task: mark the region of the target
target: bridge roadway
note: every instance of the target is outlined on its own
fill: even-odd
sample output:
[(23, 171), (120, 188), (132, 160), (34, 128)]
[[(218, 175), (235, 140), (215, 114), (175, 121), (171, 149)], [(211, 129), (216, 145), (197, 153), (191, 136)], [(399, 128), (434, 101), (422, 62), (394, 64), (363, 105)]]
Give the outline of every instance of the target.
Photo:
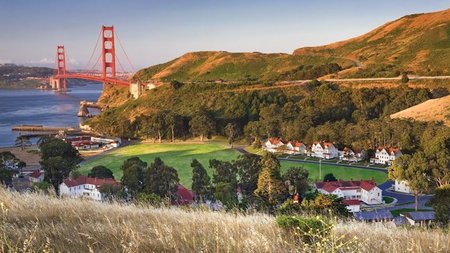
[(104, 83), (110, 83), (118, 85), (130, 87), (131, 83), (129, 80), (110, 77), (105, 77), (94, 75), (83, 74), (77, 73), (67, 73), (64, 75), (56, 75), (52, 77), (55, 79), (80, 79), (87, 80), (96, 81)]

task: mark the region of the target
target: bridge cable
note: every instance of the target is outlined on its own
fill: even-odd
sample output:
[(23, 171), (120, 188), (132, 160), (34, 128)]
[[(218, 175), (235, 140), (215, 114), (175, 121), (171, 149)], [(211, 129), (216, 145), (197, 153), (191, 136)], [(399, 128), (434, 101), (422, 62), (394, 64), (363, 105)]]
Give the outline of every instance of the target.
[(96, 43), (94, 48), (93, 49), (90, 57), (87, 64), (86, 65), (85, 69), (89, 69), (89, 64), (91, 63), (91, 59), (92, 60), (96, 50), (98, 46), (101, 35), (101, 30), (100, 33), (98, 35)]
[[(115, 36), (116, 36), (119, 43), (119, 45), (123, 52), (128, 62), (132, 69), (130, 70), (133, 72), (135, 72), (135, 75), (134, 75), (138, 80), (142, 84), (144, 84), (143, 80), (137, 75), (136, 76), (136, 69), (132, 63), (125, 50), (117, 33), (118, 32), (115, 32)], [(120, 62), (119, 63), (120, 65)]]

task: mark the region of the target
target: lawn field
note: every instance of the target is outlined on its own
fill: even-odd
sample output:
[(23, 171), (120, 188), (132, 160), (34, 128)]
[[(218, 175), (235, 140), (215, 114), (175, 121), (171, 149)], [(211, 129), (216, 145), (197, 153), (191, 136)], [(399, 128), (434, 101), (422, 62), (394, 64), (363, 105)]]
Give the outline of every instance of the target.
[[(209, 159), (228, 160), (235, 160), (240, 154), (237, 150), (230, 149), (227, 145), (215, 142), (202, 144), (191, 143), (173, 144), (168, 143), (158, 144), (145, 143), (127, 146), (115, 150), (110, 153), (94, 158), (88, 160), (80, 165), (80, 172), (87, 174), (92, 167), (99, 165), (105, 166), (112, 170), (116, 179), (122, 178), (122, 172), (120, 168), (124, 160), (131, 157), (137, 156), (149, 164), (158, 156), (167, 164), (177, 169), (181, 184), (189, 188), (191, 187), (192, 170), (190, 164), (194, 158), (200, 161), (212, 177), (212, 171), (209, 167)], [(344, 167), (329, 165), (322, 165), (322, 177), (328, 173), (332, 173), (339, 179), (354, 179), (354, 180), (375, 178), (378, 183), (385, 182), (387, 178), (385, 173), (380, 172), (348, 167)], [(313, 181), (319, 180), (319, 165), (315, 164), (308, 164), (286, 161), (281, 161), (282, 169), (282, 173), (291, 167), (297, 167), (302, 166), (310, 172), (310, 179)]]
[(156, 157), (160, 157), (166, 164), (175, 168), (178, 172), (181, 184), (188, 188), (191, 188), (192, 169), (190, 165), (193, 159), (199, 160), (211, 176), (213, 171), (209, 168), (209, 159), (228, 160), (234, 160), (239, 156), (239, 152), (219, 143), (197, 144), (188, 143), (188, 144), (171, 143), (155, 144), (143, 143), (119, 148), (105, 155), (83, 162), (80, 167), (80, 172), (86, 175), (91, 168), (98, 165), (102, 165), (112, 170), (116, 179), (122, 178), (122, 172), (120, 168), (124, 160), (131, 157), (137, 156), (142, 160), (150, 164)]
[(288, 161), (281, 161), (281, 167), (282, 173), (291, 167), (297, 167), (301, 166), (309, 171), (309, 176), (310, 180), (314, 181), (323, 179), (324, 175), (328, 173), (332, 173), (337, 179), (348, 180), (352, 179), (355, 180), (366, 179), (370, 179), (374, 178), (379, 185), (387, 180), (387, 174), (379, 171), (374, 171), (360, 168), (350, 167), (336, 166), (334, 165), (322, 164), (321, 178), (319, 178), (319, 164), (315, 164), (303, 163)]

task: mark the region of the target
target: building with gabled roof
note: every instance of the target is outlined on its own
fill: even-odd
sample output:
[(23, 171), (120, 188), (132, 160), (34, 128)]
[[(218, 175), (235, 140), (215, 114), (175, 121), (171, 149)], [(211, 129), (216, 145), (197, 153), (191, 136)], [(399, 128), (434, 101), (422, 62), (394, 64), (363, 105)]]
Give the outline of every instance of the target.
[(43, 181), (44, 179), (44, 171), (38, 170), (33, 171), (31, 174), (30, 174), (28, 178), (30, 182), (35, 183), (39, 183)]
[(391, 165), (394, 160), (402, 155), (400, 148), (396, 147), (378, 147), (375, 152), (375, 157), (370, 159), (370, 163), (381, 164)]
[(286, 144), (287, 150), (286, 152), (290, 154), (306, 154), (307, 150), (307, 148), (305, 144), (301, 142), (295, 141), (290, 141)]
[(102, 186), (106, 184), (113, 185), (118, 185), (119, 182), (111, 178), (103, 179), (85, 176), (81, 176), (75, 179), (66, 179), (60, 184), (59, 188), (61, 196), (68, 196), (77, 198), (80, 197), (88, 198), (99, 201), (103, 200), (103, 196), (100, 190)]
[(287, 144), (284, 142), (279, 138), (275, 138), (271, 137), (273, 138), (268, 138), (268, 139), (264, 144), (263, 150), (264, 149), (269, 152), (273, 153), (280, 152), (280, 147), (284, 146)]
[(402, 216), (406, 218), (407, 222), (411, 225), (417, 226), (418, 225), (430, 225), (435, 219), (435, 212), (433, 211), (425, 211), (423, 212), (408, 212), (400, 214)]
[(375, 204), (382, 204), (382, 191), (377, 185), (374, 180), (346, 181), (338, 180), (340, 181), (318, 182), (316, 183), (316, 187), (319, 192), (323, 194), (333, 194), (339, 197), (341, 197), (347, 200), (358, 200), (370, 205)]
[(330, 159), (335, 158), (339, 156), (339, 152), (337, 148), (335, 147), (333, 143), (329, 142), (321, 141), (319, 142), (314, 142), (311, 148), (310, 156), (326, 159)]

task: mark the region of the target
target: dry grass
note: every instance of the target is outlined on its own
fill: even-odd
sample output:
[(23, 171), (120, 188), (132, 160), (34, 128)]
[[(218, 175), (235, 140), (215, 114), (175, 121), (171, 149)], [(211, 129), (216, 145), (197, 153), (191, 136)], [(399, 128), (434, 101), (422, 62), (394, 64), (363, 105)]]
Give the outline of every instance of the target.
[(411, 107), (404, 110), (391, 115), (390, 117), (393, 118), (413, 119), (419, 121), (443, 121), (445, 125), (450, 126), (450, 119), (446, 116), (450, 115), (450, 94), (448, 96), (436, 99), (431, 99), (417, 105)]
[(193, 211), (163, 208), (161, 209), (138, 207), (132, 205), (104, 204), (85, 200), (63, 199), (42, 195), (13, 193), (0, 189), (0, 202), (3, 211), (0, 216), (0, 250), (28, 252), (146, 252), (409, 252), (450, 252), (450, 236), (439, 230), (409, 230), (390, 227), (386, 225), (373, 225), (350, 222), (346, 224), (337, 222), (331, 236), (317, 241), (313, 246), (296, 241), (294, 237), (276, 226), (273, 217), (261, 214), (245, 215), (213, 212), (197, 210)]

